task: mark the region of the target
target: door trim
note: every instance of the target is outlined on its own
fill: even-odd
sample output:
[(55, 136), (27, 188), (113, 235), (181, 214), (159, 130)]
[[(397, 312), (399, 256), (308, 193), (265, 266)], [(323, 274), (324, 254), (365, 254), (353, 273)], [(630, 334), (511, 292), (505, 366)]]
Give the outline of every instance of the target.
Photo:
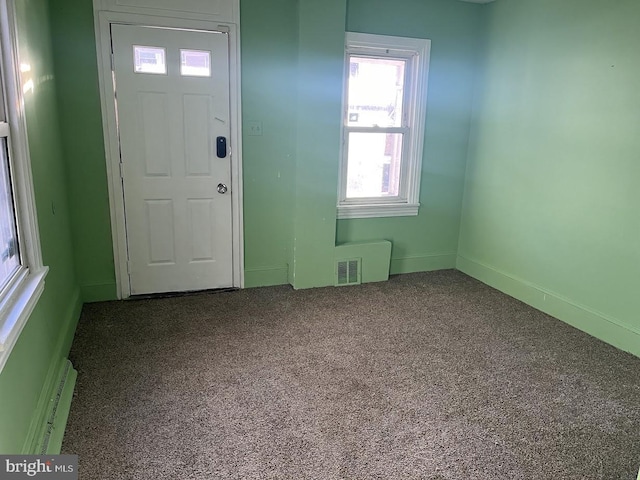
[[(100, 11), (99, 0), (94, 0), (94, 15), (99, 81), (108, 185), (114, 261), (118, 300), (131, 296), (131, 289), (128, 271), (126, 227), (123, 186), (120, 173), (120, 155), (112, 74), (111, 41), (110, 25), (115, 23), (147, 26), (215, 31), (228, 28), (229, 42), (229, 70), (231, 131), (230, 138), (231, 168), (232, 214), (233, 287), (244, 288), (243, 200), (242, 187), (241, 116), (241, 89), (239, 19), (236, 14), (233, 22), (225, 22), (172, 17), (126, 12)], [(227, 0), (234, 4), (234, 11), (239, 13), (239, 0)]]

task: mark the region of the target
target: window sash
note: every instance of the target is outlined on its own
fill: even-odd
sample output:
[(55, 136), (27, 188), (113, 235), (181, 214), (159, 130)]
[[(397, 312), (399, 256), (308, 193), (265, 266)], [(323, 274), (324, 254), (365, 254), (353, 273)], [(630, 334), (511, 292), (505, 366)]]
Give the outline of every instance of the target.
[[(345, 59), (346, 65), (346, 72), (350, 71), (351, 58), (356, 57), (376, 59), (383, 59), (404, 61), (405, 66), (403, 84), (403, 93), (401, 127), (392, 127), (395, 128), (405, 128), (410, 127), (409, 121), (412, 104), (411, 99), (413, 88), (412, 82), (413, 74), (413, 56), (405, 56), (395, 55), (386, 50), (384, 54), (377, 50), (373, 54), (369, 48), (367, 52), (359, 53), (348, 51)], [(344, 88), (344, 106), (343, 104), (344, 114), (343, 123), (344, 127), (356, 128), (348, 125), (349, 109), (349, 87), (351, 79), (351, 75), (345, 75), (346, 78)], [(376, 128), (388, 128), (386, 127), (373, 127)]]
[(345, 124), (344, 129), (345, 132), (360, 133), (389, 133), (410, 134), (411, 130), (409, 127), (362, 127), (346, 126)]
[[(364, 127), (345, 127), (343, 141), (343, 157), (346, 161), (342, 161), (342, 189), (339, 201), (342, 205), (379, 204), (400, 204), (407, 203), (408, 199), (407, 190), (407, 179), (408, 170), (405, 156), (410, 144), (410, 129), (399, 127), (389, 127), (385, 128), (377, 127), (368, 128)], [(392, 133), (403, 134), (403, 141), (401, 153), (398, 195), (394, 195), (367, 197), (347, 197), (348, 170), (349, 164), (348, 160), (349, 142), (349, 133)]]

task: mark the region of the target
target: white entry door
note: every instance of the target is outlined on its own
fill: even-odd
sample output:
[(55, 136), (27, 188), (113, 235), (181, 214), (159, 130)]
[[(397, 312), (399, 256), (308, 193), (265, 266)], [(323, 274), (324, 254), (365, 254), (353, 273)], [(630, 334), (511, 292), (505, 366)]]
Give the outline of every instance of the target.
[(229, 151), (230, 120), (229, 109), (229, 57), (228, 34), (220, 33), (112, 24), (112, 42), (115, 78), (115, 90), (124, 196), (129, 277), (132, 295), (153, 293), (187, 291), (233, 286), (232, 235), (231, 167)]

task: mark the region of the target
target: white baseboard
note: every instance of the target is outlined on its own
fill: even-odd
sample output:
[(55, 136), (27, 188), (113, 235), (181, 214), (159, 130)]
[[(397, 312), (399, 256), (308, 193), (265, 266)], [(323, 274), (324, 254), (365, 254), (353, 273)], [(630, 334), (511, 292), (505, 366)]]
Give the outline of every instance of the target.
[(640, 329), (620, 320), (600, 312), (527, 281), (501, 271), (490, 266), (458, 255), (457, 260), (457, 269), (535, 308), (624, 351), (629, 352), (636, 356), (640, 357)]
[(442, 253), (442, 254), (420, 255), (401, 257), (391, 258), (390, 274), (400, 274), (450, 269), (456, 268), (456, 253)]
[(67, 371), (67, 365), (71, 363), (66, 359), (73, 338), (82, 306), (80, 298), (80, 290), (77, 290), (70, 303), (68, 312), (66, 316), (66, 324), (63, 332), (61, 332), (55, 347), (51, 360), (51, 364), (41, 391), (40, 397), (30, 425), (28, 434), (23, 445), (22, 454), (40, 454), (44, 445), (49, 423), (55, 421), (57, 425), (63, 419), (66, 424), (71, 397), (69, 395), (69, 404), (66, 404), (66, 397), (57, 401), (57, 412), (52, 410), (61, 386), (64, 382), (66, 388), (71, 387), (71, 395), (75, 384), (76, 374), (72, 367)]

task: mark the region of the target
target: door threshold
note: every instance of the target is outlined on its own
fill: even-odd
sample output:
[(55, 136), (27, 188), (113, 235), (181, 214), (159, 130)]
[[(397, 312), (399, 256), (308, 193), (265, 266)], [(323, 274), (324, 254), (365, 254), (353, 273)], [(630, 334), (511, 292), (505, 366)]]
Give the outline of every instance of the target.
[(236, 287), (225, 287), (227, 288), (222, 288), (202, 290), (187, 291), (167, 292), (132, 295), (125, 300), (139, 300), (156, 299), (180, 297), (191, 296), (225, 293), (241, 290)]

